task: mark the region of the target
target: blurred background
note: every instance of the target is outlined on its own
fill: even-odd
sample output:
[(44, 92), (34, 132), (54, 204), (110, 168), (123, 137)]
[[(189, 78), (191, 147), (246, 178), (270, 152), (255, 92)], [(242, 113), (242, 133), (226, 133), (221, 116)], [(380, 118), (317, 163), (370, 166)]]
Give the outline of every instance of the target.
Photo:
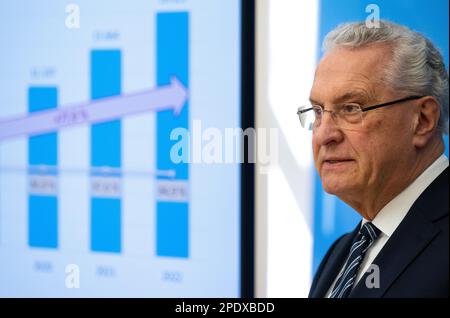
[[(440, 49), (448, 66), (448, 0), (142, 0), (126, 1), (0, 0), (0, 297), (306, 297), (315, 271), (328, 248), (336, 238), (354, 228), (359, 219), (355, 211), (336, 198), (324, 193), (313, 165), (310, 133), (300, 130), (296, 109), (308, 100), (315, 68), (321, 56), (321, 43), (326, 34), (340, 23), (380, 18), (406, 25), (428, 36)], [(242, 157), (253, 149), (256, 154), (256, 163), (242, 164)], [(253, 139), (255, 148), (247, 147)]]

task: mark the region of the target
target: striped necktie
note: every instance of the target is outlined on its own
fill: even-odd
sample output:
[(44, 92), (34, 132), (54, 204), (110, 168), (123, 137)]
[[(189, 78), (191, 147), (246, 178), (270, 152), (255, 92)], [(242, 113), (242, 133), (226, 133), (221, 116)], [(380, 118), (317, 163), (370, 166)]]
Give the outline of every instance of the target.
[(360, 266), (367, 250), (382, 232), (371, 223), (367, 221), (361, 228), (354, 240), (344, 269), (340, 274), (329, 298), (346, 298), (350, 293), (354, 284)]

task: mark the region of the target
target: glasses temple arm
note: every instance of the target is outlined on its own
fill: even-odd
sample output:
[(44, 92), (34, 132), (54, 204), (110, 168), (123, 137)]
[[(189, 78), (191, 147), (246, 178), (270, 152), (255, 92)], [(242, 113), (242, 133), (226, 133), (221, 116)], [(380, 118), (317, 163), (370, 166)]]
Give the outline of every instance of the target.
[(377, 105), (367, 107), (361, 110), (364, 112), (375, 109), (387, 106), (394, 104), (403, 102), (411, 100), (419, 99), (425, 97), (423, 96), (412, 96), (389, 102)]

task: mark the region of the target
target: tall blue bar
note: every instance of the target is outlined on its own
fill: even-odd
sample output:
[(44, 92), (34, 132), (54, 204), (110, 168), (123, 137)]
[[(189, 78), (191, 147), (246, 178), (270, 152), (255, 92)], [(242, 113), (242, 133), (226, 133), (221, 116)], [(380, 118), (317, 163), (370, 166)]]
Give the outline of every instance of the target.
[[(91, 199), (91, 250), (97, 252), (108, 252), (119, 253), (121, 250), (121, 201), (120, 197), (95, 197), (94, 195)], [(96, 99), (119, 95), (121, 94), (121, 54), (120, 50), (93, 50), (91, 53), (91, 99)], [(115, 120), (110, 122), (95, 124), (91, 126), (91, 166), (95, 168), (103, 167), (116, 168), (121, 168), (121, 120)], [(109, 175), (101, 175), (105, 178)]]
[[(33, 193), (29, 195), (28, 202), (29, 209), (28, 218), (28, 241), (30, 247), (49, 248), (58, 248), (58, 215), (57, 211), (58, 201), (56, 194), (39, 194)], [(57, 150), (57, 133), (49, 133), (30, 137), (28, 141), (28, 162), (30, 166), (56, 166), (58, 161)], [(36, 112), (56, 108), (58, 101), (58, 92), (56, 87), (29, 87), (28, 92), (28, 108), (29, 112)], [(39, 175), (53, 174), (44, 171)]]
[[(169, 85), (171, 76), (176, 76), (187, 89), (189, 85), (189, 14), (185, 12), (165, 12), (157, 14), (156, 21), (157, 79), (158, 86)], [(157, 199), (156, 206), (156, 252), (158, 256), (185, 258), (189, 257), (189, 202), (167, 202)], [(175, 128), (189, 128), (189, 106), (187, 102), (179, 115), (175, 116), (171, 110), (163, 111), (158, 113), (156, 118), (157, 142), (157, 170), (175, 170), (177, 181), (188, 181), (188, 163), (174, 164), (170, 158), (170, 149), (177, 141), (170, 141), (170, 133)]]

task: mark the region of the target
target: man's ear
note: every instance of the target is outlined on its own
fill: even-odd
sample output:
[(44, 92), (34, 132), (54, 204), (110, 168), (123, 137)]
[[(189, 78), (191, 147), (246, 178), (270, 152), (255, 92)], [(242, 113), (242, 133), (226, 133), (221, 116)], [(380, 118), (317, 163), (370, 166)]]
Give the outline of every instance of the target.
[(414, 136), (413, 139), (414, 146), (421, 148), (425, 146), (434, 135), (436, 133), (439, 120), (440, 116), (440, 106), (438, 102), (433, 96), (427, 96), (417, 101), (419, 102), (418, 107), (414, 124), (413, 131)]

